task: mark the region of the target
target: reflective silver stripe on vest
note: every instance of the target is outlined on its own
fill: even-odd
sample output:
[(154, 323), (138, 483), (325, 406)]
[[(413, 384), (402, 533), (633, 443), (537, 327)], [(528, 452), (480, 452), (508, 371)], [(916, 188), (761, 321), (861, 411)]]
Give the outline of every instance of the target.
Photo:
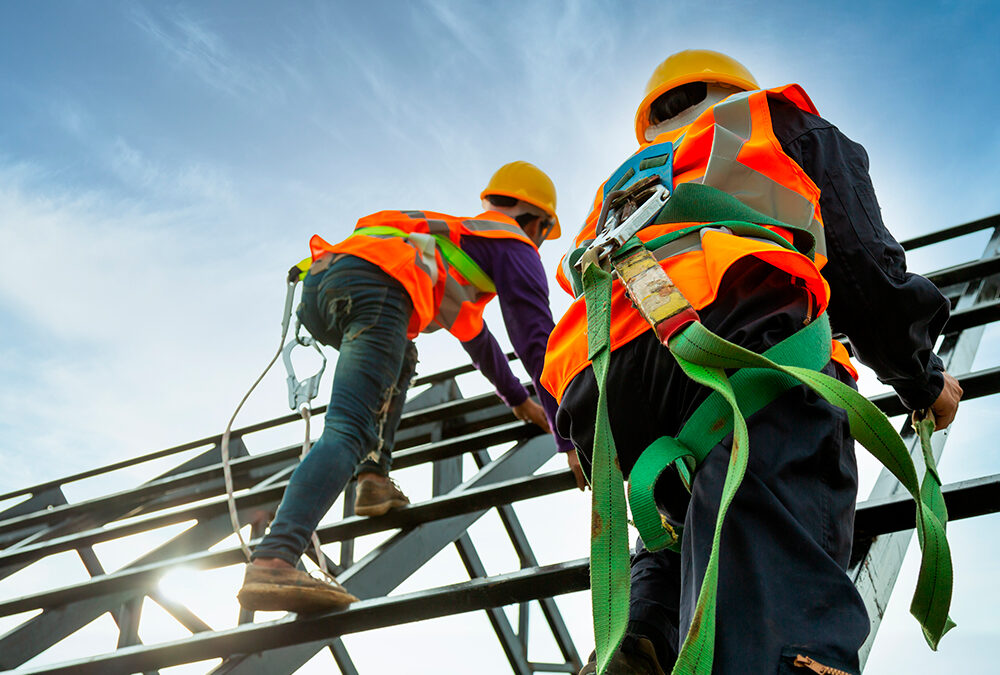
[(712, 108), (715, 122), (712, 147), (704, 177), (697, 181), (724, 191), (755, 210), (795, 227), (807, 230), (815, 237), (817, 254), (826, 255), (824, 234), (821, 224), (814, 219), (815, 207), (806, 197), (736, 160), (740, 151), (752, 134), (752, 121), (749, 104), (749, 96), (760, 92), (740, 92), (717, 104)]
[(429, 233), (449, 237), (451, 232), (447, 222), (440, 220), (436, 220), (428, 219), (427, 222)]
[(695, 231), (674, 240), (650, 252), (658, 261), (662, 261), (674, 256), (693, 251), (698, 251), (702, 250), (701, 239), (701, 231)]
[(436, 323), (451, 331), (458, 319), (464, 303), (473, 303), (490, 294), (481, 291), (474, 286), (463, 284), (451, 273), (451, 268), (446, 264), (447, 273), (444, 291), (435, 320)]
[[(434, 322), (424, 332), (436, 329), (439, 325), (451, 331), (457, 322), (464, 304), (477, 302), (485, 297), (494, 295), (482, 291), (473, 285), (459, 281), (457, 274), (442, 256), (445, 274), (445, 283), (444, 290)], [(523, 235), (523, 231), (520, 227), (489, 220), (466, 219), (462, 221), (463, 226), (471, 232), (502, 231)], [(450, 230), (446, 222), (438, 220), (427, 220), (430, 233), (450, 236)]]
[(467, 219), (462, 221), (463, 226), (471, 232), (494, 231), (500, 230), (522, 236), (526, 236), (522, 228), (516, 225), (495, 221), (487, 220)]
[[(660, 247), (651, 251), (652, 255), (661, 262), (669, 258), (690, 252), (703, 250), (702, 240), (706, 232), (716, 232), (733, 235), (733, 231), (726, 227), (706, 227), (682, 236)], [(741, 239), (761, 242), (775, 246), (775, 242), (765, 238), (746, 235), (738, 235)]]

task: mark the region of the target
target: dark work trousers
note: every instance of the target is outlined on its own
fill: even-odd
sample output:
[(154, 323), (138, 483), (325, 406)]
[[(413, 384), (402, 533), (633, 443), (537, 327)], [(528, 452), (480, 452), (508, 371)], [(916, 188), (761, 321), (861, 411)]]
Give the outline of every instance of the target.
[[(869, 631), (867, 613), (857, 591), (845, 573), (851, 552), (858, 471), (845, 413), (801, 386), (791, 389), (749, 419), (750, 446), (747, 472), (726, 517), (721, 539), (714, 673), (747, 675), (802, 672), (790, 664), (798, 653), (851, 673), (859, 672), (857, 652)], [(669, 520), (684, 527), (681, 554), (639, 550), (632, 567), (629, 632), (652, 639), (664, 668), (669, 673), (691, 621), (708, 560), (732, 441), (731, 436), (714, 448), (698, 469), (689, 495), (674, 471), (668, 469), (656, 487), (656, 501)], [(674, 435), (710, 391), (688, 379), (651, 331), (612, 352), (607, 385), (610, 421), (622, 470), (626, 476), (643, 450), (661, 435)], [(728, 270), (717, 300), (700, 312), (703, 325), (731, 341), (760, 353), (802, 327), (808, 306), (802, 291), (782, 272), (749, 258)], [(576, 376), (565, 391), (556, 421), (560, 433), (573, 439), (585, 469), (589, 472), (597, 391), (591, 368)], [(830, 363), (823, 372), (853, 383), (840, 367)]]

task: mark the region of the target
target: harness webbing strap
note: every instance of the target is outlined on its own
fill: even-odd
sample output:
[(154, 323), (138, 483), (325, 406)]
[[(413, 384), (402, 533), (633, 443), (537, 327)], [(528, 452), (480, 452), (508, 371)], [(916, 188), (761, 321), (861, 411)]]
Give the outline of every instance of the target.
[[(439, 234), (429, 234), (433, 238), (441, 255), (450, 266), (455, 269), (471, 284), (481, 291), (491, 293), (496, 293), (496, 288), (492, 280), (472, 258), (446, 236)], [(389, 226), (369, 226), (354, 230), (351, 236), (359, 235), (374, 236), (391, 236), (403, 238), (408, 238), (411, 233)]]
[(592, 489), (591, 554), (590, 574), (598, 674), (604, 673), (610, 659), (621, 643), (628, 624), (630, 576), (629, 544), (625, 524), (627, 517), (623, 480), (610, 427), (605, 383), (609, 363), (612, 277), (598, 265), (584, 262), (583, 280), (586, 291), (588, 330), (588, 348), (598, 386), (598, 399), (595, 423), (591, 481)]
[[(684, 673), (710, 672), (714, 635), (714, 611), (718, 566), (718, 546), (725, 512), (746, 469), (748, 442), (745, 422), (723, 369), (742, 368), (767, 368), (791, 377), (808, 386), (823, 399), (847, 411), (852, 436), (863, 445), (897, 477), (916, 502), (916, 525), (922, 556), (911, 612), (921, 625), (928, 644), (935, 650), (940, 639), (954, 624), (948, 616), (952, 589), (952, 566), (945, 530), (947, 516), (932, 455), (924, 451), (928, 470), (922, 485), (918, 483), (916, 470), (904, 443), (887, 418), (877, 407), (846, 384), (809, 368), (780, 365), (764, 356), (745, 349), (716, 336), (700, 324), (692, 324), (672, 340), (669, 346), (679, 365), (689, 377), (718, 391), (730, 405), (734, 419), (734, 440), (714, 535), (712, 551), (688, 636), (681, 650), (675, 672)], [(698, 669), (708, 660), (707, 671)]]
[[(830, 360), (832, 334), (828, 317), (824, 314), (792, 335), (765, 351), (762, 355), (778, 364), (801, 367), (817, 371), (821, 370)], [(692, 451), (696, 463), (700, 463), (714, 447), (726, 437), (733, 429), (731, 409), (722, 397), (713, 392), (692, 414), (678, 434), (678, 440)], [(737, 398), (741, 414), (748, 417), (761, 409), (789, 388), (801, 384), (798, 380), (779, 371), (751, 369), (738, 371), (729, 378)]]
[[(946, 528), (948, 517), (947, 510), (941, 490), (941, 480), (936, 465), (931, 444), (931, 438), (935, 428), (935, 422), (932, 415), (918, 421), (913, 425), (920, 442), (926, 470), (920, 486), (921, 499), (925, 502), (941, 524), (942, 533)], [(944, 608), (942, 625), (942, 611), (932, 606), (936, 602), (946, 602), (936, 598), (933, 594), (927, 591), (919, 595), (915, 593), (909, 609), (919, 622), (921, 616), (933, 616), (935, 622), (930, 629), (921, 621), (925, 638), (930, 646), (936, 650), (937, 643), (944, 634), (957, 624), (946, 614), (951, 596), (951, 581), (949, 577), (947, 592), (947, 602)], [(921, 561), (920, 574), (923, 575), (932, 561), (926, 560), (926, 552)], [(923, 551), (925, 547), (923, 541), (919, 541), (922, 535), (918, 527), (918, 540)], [(951, 571), (950, 551), (947, 558), (948, 566), (948, 575)], [(937, 573), (936, 569), (927, 571), (927, 575)], [(946, 539), (943, 546), (948, 547)]]
[[(655, 503), (653, 488), (662, 472), (671, 464), (680, 460), (686, 465), (677, 469), (689, 474), (702, 462), (709, 452), (733, 430), (731, 407), (720, 394), (713, 392), (691, 415), (676, 438), (665, 436), (656, 440), (640, 455), (629, 476), (628, 500), (634, 523), (647, 549), (653, 551), (668, 548), (679, 550), (679, 534), (663, 522)], [(831, 331), (827, 315), (822, 315), (813, 322), (764, 352), (765, 356), (778, 363), (819, 370), (829, 361), (831, 352)], [(742, 415), (748, 417), (762, 408), (788, 388), (801, 383), (776, 371), (738, 370), (730, 379)]]

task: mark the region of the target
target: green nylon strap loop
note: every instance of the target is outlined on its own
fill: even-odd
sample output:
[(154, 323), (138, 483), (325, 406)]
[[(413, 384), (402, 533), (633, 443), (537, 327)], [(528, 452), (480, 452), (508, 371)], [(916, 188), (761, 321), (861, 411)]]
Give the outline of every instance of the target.
[(680, 534), (662, 519), (653, 496), (654, 487), (659, 477), (666, 468), (682, 458), (693, 457), (690, 449), (673, 437), (662, 436), (645, 449), (631, 470), (628, 481), (628, 501), (634, 523), (647, 550), (656, 551), (666, 548), (679, 552)]
[(740, 413), (735, 394), (723, 368), (718, 366), (695, 364), (678, 355), (673, 346), (689, 332), (702, 326), (696, 323), (690, 325), (671, 340), (669, 346), (679, 365), (686, 375), (696, 382), (714, 389), (729, 405), (733, 412), (734, 434), (729, 465), (723, 487), (713, 538), (711, 550), (689, 631), (680, 649), (673, 673), (684, 674), (710, 675), (714, 658), (716, 597), (718, 582), (719, 554), (722, 526), (726, 512), (735, 495), (745, 473), (748, 462), (748, 431), (744, 417)]
[[(496, 293), (496, 288), (492, 280), (472, 258), (446, 236), (438, 234), (431, 234), (442, 257), (449, 265), (455, 269), (470, 283), (481, 291), (489, 293)], [(374, 236), (390, 236), (407, 238), (412, 234), (403, 230), (389, 226), (370, 226), (356, 229), (351, 236), (359, 235)]]
[(622, 477), (609, 421), (605, 382), (610, 358), (611, 276), (596, 264), (587, 264), (582, 274), (586, 295), (588, 326), (588, 348), (598, 387), (598, 397), (592, 458), (592, 476), (591, 566), (590, 570), (598, 675), (604, 673), (612, 656), (622, 642), (628, 622), (629, 592), (630, 581), (629, 550), (626, 523), (627, 515)]
[[(941, 523), (942, 528), (946, 528), (948, 519), (947, 510), (941, 490), (941, 481), (934, 458), (931, 437), (934, 432), (935, 424), (933, 417), (926, 417), (915, 422), (914, 428), (917, 433), (920, 443), (926, 470), (920, 488), (921, 498)], [(947, 615), (943, 627), (938, 635), (924, 627), (924, 637), (935, 650), (940, 637), (956, 625)], [(910, 608), (911, 613), (918, 618), (933, 611), (930, 607), (932, 600), (924, 598), (918, 603), (915, 595)]]
[[(629, 504), (636, 527), (648, 550), (659, 550), (651, 547), (671, 539), (670, 530), (664, 531), (659, 521), (651, 517), (652, 510), (657, 512), (651, 487), (668, 464), (679, 458), (686, 460), (689, 473), (733, 430), (732, 410), (724, 397), (714, 391), (691, 415), (676, 438), (660, 437), (643, 452), (629, 476)], [(763, 355), (778, 363), (820, 370), (830, 360), (832, 335), (827, 315), (822, 315), (813, 322), (767, 350)], [(801, 384), (798, 380), (774, 371), (755, 369), (741, 370), (729, 378), (743, 416), (748, 417), (761, 409), (789, 388)], [(660, 450), (649, 451), (655, 446), (672, 442), (687, 452), (665, 461), (668, 457)], [(650, 485), (650, 490), (642, 489), (641, 485)], [(637, 512), (650, 515), (640, 517)]]

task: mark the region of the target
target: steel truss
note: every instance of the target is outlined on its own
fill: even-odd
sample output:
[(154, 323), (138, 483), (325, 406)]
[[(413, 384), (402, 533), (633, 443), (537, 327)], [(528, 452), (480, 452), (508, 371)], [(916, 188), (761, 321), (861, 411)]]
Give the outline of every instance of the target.
[[(243, 562), (239, 547), (212, 548), (231, 535), (220, 462), (219, 435), (1, 495), (0, 501), (23, 500), (0, 513), (0, 581), (49, 556), (71, 551), (80, 557), (91, 579), (0, 602), (0, 617), (42, 610), (0, 637), (0, 669), (20, 673), (148, 673), (173, 665), (223, 657), (212, 673), (292, 673), (322, 650), (328, 648), (343, 674), (358, 673), (339, 635), (473, 611), (485, 611), (513, 673), (578, 672), (581, 660), (553, 597), (588, 587), (586, 559), (540, 567), (514, 510), (516, 502), (574, 488), (569, 470), (535, 473), (555, 452), (554, 444), (535, 427), (516, 421), (494, 394), (462, 398), (454, 379), (472, 368), (463, 366), (417, 380), (431, 387), (409, 401), (396, 439), (395, 468), (432, 464), (432, 498), (376, 519), (353, 516), (347, 495), (343, 519), (317, 530), (326, 551), (339, 542), (339, 560), (326, 560), (341, 582), (362, 600), (342, 612), (256, 623), (244, 612), (237, 627), (217, 631), (183, 605), (159, 592), (158, 581), (172, 568), (213, 569)], [(982, 257), (928, 275), (952, 301), (954, 309), (938, 352), (963, 385), (966, 400), (1000, 392), (1000, 366), (969, 372), (986, 324), (1000, 320), (1000, 215), (903, 242), (907, 250), (938, 243), (983, 230), (993, 230)], [(873, 627), (861, 657), (866, 659), (912, 533), (914, 509), (893, 478), (882, 475), (857, 514), (852, 575), (868, 605)], [(299, 421), (295, 414), (235, 430), (232, 465), (241, 522), (254, 524), (253, 537), (262, 535), (259, 513), (275, 509), (302, 447), (295, 445), (250, 455), (243, 440), (252, 434)], [(70, 504), (63, 491), (66, 485), (201, 448), (205, 451), (141, 486)], [(120, 629), (117, 650), (49, 666), (25, 666), (28, 661), (107, 612)], [(467, 529), (494, 508), (522, 566), (518, 571), (489, 578)], [(106, 572), (93, 545), (191, 520), (196, 524), (118, 570)], [(1000, 474), (944, 486), (951, 521), (1000, 511)], [(449, 544), (455, 545), (470, 581), (390, 597), (386, 595)], [(147, 645), (138, 640), (142, 605), (146, 597), (159, 605), (192, 634), (183, 640)], [(564, 661), (540, 664), (529, 660), (529, 604), (537, 602)], [(354, 539), (365, 534), (395, 532), (369, 554), (355, 561)], [(871, 398), (890, 417), (906, 413), (895, 395), (885, 394)], [(479, 471), (463, 481), (462, 462), (468, 454)], [(492, 460), (488, 448), (513, 442), (517, 445)], [(518, 605), (518, 626), (512, 626), (502, 606)], [(935, 435), (935, 453), (940, 458), (948, 433)], [(902, 432), (920, 461), (913, 435), (906, 427)]]

